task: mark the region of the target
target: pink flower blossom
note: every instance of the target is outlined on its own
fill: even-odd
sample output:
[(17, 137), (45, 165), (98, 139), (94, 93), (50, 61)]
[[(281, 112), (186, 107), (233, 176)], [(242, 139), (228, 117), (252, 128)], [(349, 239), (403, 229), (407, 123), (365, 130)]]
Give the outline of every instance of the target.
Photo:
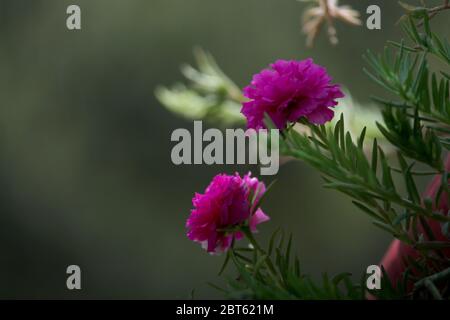
[[(191, 212), (186, 224), (188, 231), (187, 235), (189, 239), (201, 243), (206, 250), (211, 253), (218, 253), (227, 250), (231, 245), (233, 238), (238, 240), (244, 237), (242, 233), (234, 228), (247, 224), (252, 232), (256, 232), (256, 225), (270, 219), (260, 208), (257, 208), (259, 201), (266, 190), (265, 185), (256, 178), (252, 178), (250, 172), (242, 178), (237, 173), (234, 175), (219, 174), (214, 178), (203, 194), (196, 193), (193, 199), (193, 204), (194, 208)], [(253, 198), (255, 200), (252, 205)]]
[[(419, 253), (413, 248), (397, 239), (395, 239), (390, 245), (383, 258), (380, 264), (383, 266), (390, 280), (392, 281), (394, 285), (401, 279), (402, 275), (408, 266), (405, 262), (405, 257), (410, 257), (416, 260), (419, 256)], [(435, 200), (442, 180), (442, 175), (436, 175), (428, 186), (423, 197)], [(448, 242), (449, 240), (446, 236), (442, 234), (440, 223), (435, 220), (428, 219), (428, 224), (433, 234), (437, 241)], [(444, 191), (440, 196), (437, 206), (434, 207), (434, 210), (438, 211), (445, 215), (448, 215), (449, 205), (447, 200), (448, 196)], [(445, 167), (446, 171), (450, 170), (450, 155), (448, 155), (446, 161)], [(446, 258), (450, 258), (450, 249), (444, 249), (442, 252)], [(425, 234), (423, 227), (420, 223), (417, 229)]]
[(314, 124), (322, 124), (333, 119), (334, 113), (330, 108), (337, 105), (336, 99), (344, 96), (338, 84), (331, 84), (331, 78), (327, 73), (326, 69), (313, 63), (312, 58), (301, 61), (293, 61), (279, 60), (272, 64), (270, 69), (266, 69), (254, 76), (251, 84), (244, 89), (244, 96), (251, 100), (244, 103), (241, 111), (247, 119), (247, 128), (259, 129), (265, 127), (263, 121), (266, 112), (279, 129), (284, 129), (289, 122), (295, 122), (304, 117)]

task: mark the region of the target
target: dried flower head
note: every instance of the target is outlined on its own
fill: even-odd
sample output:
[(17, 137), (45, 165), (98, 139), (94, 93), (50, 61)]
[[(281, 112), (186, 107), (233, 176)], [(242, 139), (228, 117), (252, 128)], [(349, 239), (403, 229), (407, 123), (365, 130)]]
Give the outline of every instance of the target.
[(341, 6), (338, 5), (338, 0), (314, 0), (317, 5), (306, 10), (303, 16), (303, 31), (307, 36), (307, 44), (310, 48), (313, 45), (314, 41), (324, 24), (327, 23), (327, 31), (331, 44), (337, 44), (338, 40), (336, 30), (333, 24), (334, 20), (341, 20), (351, 25), (358, 26), (362, 24), (361, 20), (359, 19), (360, 13), (347, 5)]

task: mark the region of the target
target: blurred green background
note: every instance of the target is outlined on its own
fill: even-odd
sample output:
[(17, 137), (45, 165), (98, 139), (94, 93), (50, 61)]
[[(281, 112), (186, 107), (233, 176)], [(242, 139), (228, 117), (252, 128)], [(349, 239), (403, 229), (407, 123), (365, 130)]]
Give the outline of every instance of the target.
[[(0, 298), (187, 298), (193, 288), (196, 298), (220, 298), (220, 293), (206, 285), (207, 281), (220, 282), (216, 275), (224, 258), (208, 255), (185, 237), (184, 223), (190, 212), (193, 193), (203, 191), (214, 175), (222, 171), (245, 173), (249, 167), (174, 166), (170, 159), (170, 133), (181, 126), (192, 130), (192, 124), (169, 113), (154, 98), (154, 88), (159, 84), (169, 85), (181, 79), (179, 67), (182, 62), (192, 62), (191, 47), (198, 45), (212, 52), (225, 72), (242, 87), (250, 81), (252, 75), (278, 58), (303, 59), (310, 56), (326, 67), (336, 82), (344, 84), (360, 102), (368, 102), (370, 95), (382, 92), (364, 75), (362, 54), (368, 49), (381, 51), (387, 39), (400, 39), (401, 33), (396, 23), (402, 12), (396, 1), (356, 0), (343, 1), (360, 10), (364, 19), (367, 5), (378, 4), (382, 9), (382, 31), (374, 31), (337, 24), (340, 45), (332, 48), (322, 33), (314, 49), (306, 49), (304, 36), (300, 33), (300, 18), (304, 5), (293, 0), (78, 0), (1, 0), (0, 5), (0, 264)], [(321, 187), (322, 181), (315, 171), (300, 162), (291, 162), (281, 168), (276, 184), (263, 206), (273, 220), (260, 227), (259, 239), (265, 240), (278, 225), (295, 234), (295, 245), (305, 272), (311, 273), (351, 271), (358, 279), (368, 265), (377, 264), (390, 240), (384, 233), (372, 226), (369, 218), (354, 208), (347, 197)], [(65, 22), (67, 5), (77, 3), (82, 9), (82, 31), (67, 31)], [(82, 291), (66, 290), (66, 266), (78, 264), (82, 271)], [(437, 31), (449, 26), (439, 16), (434, 22)], [(275, 177), (264, 177), (267, 183)]]

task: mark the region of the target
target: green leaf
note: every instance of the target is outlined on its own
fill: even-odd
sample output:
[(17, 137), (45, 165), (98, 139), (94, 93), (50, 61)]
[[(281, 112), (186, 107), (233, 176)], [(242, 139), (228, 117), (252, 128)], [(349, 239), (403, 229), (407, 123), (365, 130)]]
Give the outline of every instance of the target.
[(218, 274), (220, 277), (224, 271), (230, 259), (230, 252), (232, 251), (228, 251), (225, 258), (224, 263), (222, 265)]

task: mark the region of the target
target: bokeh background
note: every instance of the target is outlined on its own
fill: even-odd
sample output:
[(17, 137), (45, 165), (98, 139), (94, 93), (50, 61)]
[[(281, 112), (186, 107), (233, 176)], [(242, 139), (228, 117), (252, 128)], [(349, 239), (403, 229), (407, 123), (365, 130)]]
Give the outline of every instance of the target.
[[(337, 24), (341, 44), (332, 48), (323, 34), (313, 49), (307, 49), (300, 28), (300, 18), (304, 5), (294, 0), (32, 0), (1, 0), (0, 8), (0, 298), (82, 298), (93, 299), (126, 298), (159, 299), (188, 298), (193, 290), (195, 298), (220, 298), (220, 293), (206, 285), (207, 281), (220, 283), (217, 273), (224, 258), (208, 255), (185, 237), (185, 221), (191, 208), (191, 199), (195, 191), (202, 191), (214, 175), (221, 171), (245, 173), (249, 167), (175, 166), (170, 161), (170, 133), (181, 126), (192, 130), (192, 123), (175, 116), (162, 107), (154, 97), (154, 88), (160, 84), (169, 85), (182, 79), (178, 69), (182, 62), (192, 62), (192, 48), (197, 45), (211, 51), (225, 72), (241, 86), (246, 85), (254, 74), (277, 58), (294, 59), (313, 57), (317, 63), (324, 65), (337, 82), (344, 84), (358, 101), (367, 104), (372, 94), (383, 93), (364, 75), (362, 54), (368, 49), (380, 52), (388, 39), (400, 40), (401, 32), (396, 23), (403, 11), (394, 0), (343, 0), (360, 11), (365, 19), (367, 5), (378, 4), (382, 9), (382, 30), (374, 31)], [(263, 241), (279, 226), (295, 234), (294, 243), (304, 271), (315, 275), (351, 271), (357, 280), (369, 264), (377, 264), (390, 240), (387, 236), (372, 225), (369, 218), (354, 208), (347, 197), (321, 187), (322, 182), (317, 172), (300, 162), (291, 162), (282, 167), (264, 207), (273, 220), (260, 228), (259, 238)], [(65, 22), (67, 5), (77, 3), (82, 9), (82, 31), (67, 31)], [(78, 264), (82, 271), (82, 291), (66, 290), (66, 266)], [(439, 17), (433, 22), (437, 30), (444, 31), (449, 24)], [(267, 183), (275, 177), (264, 177)]]

